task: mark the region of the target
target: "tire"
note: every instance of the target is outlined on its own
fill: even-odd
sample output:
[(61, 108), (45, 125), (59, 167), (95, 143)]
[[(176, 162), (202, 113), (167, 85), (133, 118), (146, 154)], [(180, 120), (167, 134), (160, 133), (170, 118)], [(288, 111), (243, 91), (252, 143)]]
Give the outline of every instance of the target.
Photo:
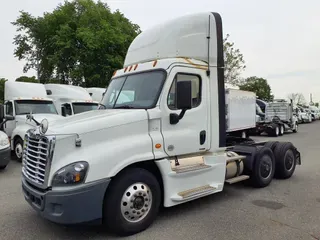
[(295, 170), (296, 166), (296, 157), (294, 153), (295, 149), (292, 143), (288, 142), (280, 142), (275, 148), (274, 152), (276, 163), (276, 167), (275, 176), (278, 178), (282, 179), (286, 179), (290, 178), (293, 174)]
[(280, 136), (284, 135), (285, 129), (284, 130), (284, 126), (285, 125), (281, 124), (279, 126), (280, 129), (279, 134)]
[(270, 148), (273, 152), (276, 146), (279, 142), (277, 141), (268, 141), (270, 142), (265, 142), (267, 143), (263, 146)]
[[(148, 228), (154, 221), (158, 213), (161, 200), (161, 191), (160, 186), (155, 176), (147, 170), (140, 168), (132, 168), (123, 171), (111, 181), (111, 184), (105, 195), (103, 213), (103, 221), (110, 231), (121, 236), (126, 236), (138, 233)], [(137, 218), (132, 221), (127, 218)], [(142, 216), (140, 221), (138, 216)], [(150, 200), (151, 202), (151, 208), (150, 205)]]
[(275, 172), (275, 158), (273, 153), (271, 149), (265, 146), (260, 148), (256, 154), (253, 169), (251, 173), (251, 185), (257, 188), (261, 188), (265, 187), (269, 185), (273, 179)]
[(268, 133), (269, 136), (278, 137), (279, 135), (280, 130), (279, 129), (279, 125), (276, 124), (275, 126), (274, 124), (274, 128), (270, 129)]
[(298, 131), (298, 126), (297, 122), (296, 122), (293, 127), (292, 131), (294, 132), (292, 133), (297, 133)]
[(23, 147), (23, 141), (19, 136), (14, 142), (14, 157), (17, 161), (22, 162), (22, 155), (23, 151), (22, 153)]

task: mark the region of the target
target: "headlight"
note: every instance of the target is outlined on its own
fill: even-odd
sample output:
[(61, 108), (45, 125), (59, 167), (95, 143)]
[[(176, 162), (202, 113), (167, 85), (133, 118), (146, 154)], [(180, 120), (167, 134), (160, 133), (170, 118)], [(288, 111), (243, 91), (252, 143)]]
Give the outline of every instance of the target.
[(71, 164), (64, 167), (59, 170), (54, 174), (52, 182), (52, 186), (67, 186), (80, 184), (84, 182), (87, 174), (87, 172), (89, 165), (87, 162), (83, 161), (79, 162), (76, 162)]
[(7, 137), (3, 136), (4, 137), (0, 137), (0, 146), (5, 146), (9, 145), (9, 139)]

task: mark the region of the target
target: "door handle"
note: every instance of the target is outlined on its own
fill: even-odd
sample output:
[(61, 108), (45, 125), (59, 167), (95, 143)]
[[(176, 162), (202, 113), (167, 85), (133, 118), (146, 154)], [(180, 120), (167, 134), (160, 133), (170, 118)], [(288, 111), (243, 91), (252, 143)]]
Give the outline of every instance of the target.
[(200, 132), (200, 145), (203, 145), (205, 143), (206, 139), (206, 131), (204, 130)]

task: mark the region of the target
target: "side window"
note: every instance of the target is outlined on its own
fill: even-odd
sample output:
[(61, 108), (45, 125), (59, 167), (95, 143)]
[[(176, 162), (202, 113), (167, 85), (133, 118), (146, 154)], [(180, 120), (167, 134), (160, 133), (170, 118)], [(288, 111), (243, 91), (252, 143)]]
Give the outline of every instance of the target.
[(176, 103), (176, 86), (178, 81), (187, 81), (185, 80), (191, 81), (192, 85), (192, 108), (195, 108), (199, 106), (201, 102), (201, 80), (200, 76), (182, 73), (178, 73), (175, 77), (172, 84), (168, 95), (167, 102), (169, 109), (173, 110), (177, 110)]
[(65, 110), (66, 115), (72, 115), (72, 112), (71, 105), (67, 103), (62, 105), (64, 106), (66, 111)]
[(13, 116), (13, 103), (11, 102), (7, 102), (6, 105), (6, 115), (9, 115)]

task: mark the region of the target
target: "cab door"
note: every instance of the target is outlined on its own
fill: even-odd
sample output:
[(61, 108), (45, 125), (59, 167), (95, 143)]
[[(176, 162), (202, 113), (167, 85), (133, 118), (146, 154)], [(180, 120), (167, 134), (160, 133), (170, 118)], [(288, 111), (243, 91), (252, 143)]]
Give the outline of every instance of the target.
[[(161, 131), (164, 139), (165, 151), (170, 156), (175, 156), (183, 154), (190, 154), (208, 150), (210, 146), (209, 116), (208, 95), (208, 78), (205, 71), (197, 68), (174, 67), (170, 72), (163, 90), (163, 93), (161, 97), (160, 106), (162, 114), (161, 121)], [(176, 105), (176, 85), (178, 81), (182, 81), (187, 80), (192, 82), (192, 109), (187, 110), (183, 118), (176, 124), (170, 124), (170, 114), (173, 113), (179, 114), (182, 110), (177, 110)]]

